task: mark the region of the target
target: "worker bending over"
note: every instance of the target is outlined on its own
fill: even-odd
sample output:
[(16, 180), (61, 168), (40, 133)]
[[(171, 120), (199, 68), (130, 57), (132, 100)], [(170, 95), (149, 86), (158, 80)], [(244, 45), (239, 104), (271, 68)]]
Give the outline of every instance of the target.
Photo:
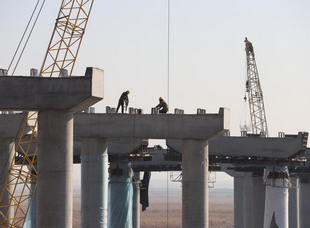
[(168, 104), (161, 98), (163, 97), (159, 97), (159, 101), (160, 103), (155, 107), (158, 111), (159, 109), (159, 113), (167, 113), (168, 111)]
[(118, 105), (117, 108), (116, 112), (117, 114), (120, 107), (121, 105), (122, 107), (122, 113), (124, 113), (124, 102), (125, 104), (125, 109), (126, 111), (129, 103), (128, 95), (130, 92), (128, 89), (127, 91), (122, 93), (119, 99)]

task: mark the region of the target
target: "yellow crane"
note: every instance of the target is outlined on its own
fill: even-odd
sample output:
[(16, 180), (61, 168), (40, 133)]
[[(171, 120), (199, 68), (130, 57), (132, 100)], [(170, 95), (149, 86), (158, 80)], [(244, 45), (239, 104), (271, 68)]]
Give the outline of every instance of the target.
[[(249, 106), (251, 123), (252, 129), (252, 133), (256, 134), (260, 134), (263, 136), (268, 137), (268, 131), (265, 110), (264, 106), (263, 93), (261, 87), (255, 58), (254, 49), (252, 43), (245, 38), (245, 47), (247, 63), (247, 71), (246, 92), (248, 95)], [(246, 102), (246, 95), (245, 100)]]
[[(11, 163), (5, 185), (0, 196), (0, 208), (5, 209), (6, 213), (0, 212), (0, 228), (6, 228), (23, 227), (36, 187), (37, 175), (36, 163), (37, 161), (36, 153), (38, 148), (36, 147), (34, 151), (29, 151), (31, 143), (37, 144), (38, 139), (37, 128), (37, 112), (28, 112), (15, 150), (15, 155)], [(93, 4), (94, 0), (63, 0), (56, 20), (55, 25), (43, 63), (39, 76), (60, 77), (62, 69), (66, 69), (71, 76), (89, 17)], [(2, 202), (4, 192), (9, 194), (9, 200)], [(22, 204), (28, 201), (29, 203), (25, 210)], [(34, 184), (35, 188), (31, 189), (30, 184)], [(20, 157), (15, 162), (15, 158)]]

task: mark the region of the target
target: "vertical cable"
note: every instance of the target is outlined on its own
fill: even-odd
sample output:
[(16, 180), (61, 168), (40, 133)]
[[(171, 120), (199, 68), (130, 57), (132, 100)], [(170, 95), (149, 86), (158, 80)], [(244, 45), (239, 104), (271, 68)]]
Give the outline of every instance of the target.
[(35, 12), (39, 2), (39, 0), (38, 0), (34, 9), (30, 18), (23, 34), (21, 39), (15, 52), (11, 61), (9, 65), (8, 70), (9, 71), (12, 64), (14, 60), (20, 46), (25, 35), (27, 31), (33, 16)]
[[(168, 0), (168, 23), (167, 40), (168, 38), (167, 43), (167, 62), (168, 60), (167, 69), (167, 97), (168, 105), (170, 105), (169, 93), (169, 89), (170, 85), (169, 86), (170, 80), (170, 0)], [(169, 113), (169, 110), (168, 111)]]
[[(168, 19), (167, 36), (167, 97), (168, 105), (170, 105), (169, 90), (170, 84), (169, 86), (170, 74), (170, 0), (168, 0)], [(168, 169), (167, 171), (167, 228), (168, 228), (169, 216), (168, 209), (169, 211), (168, 205), (169, 207), (169, 186)], [(169, 109), (168, 112), (169, 114)]]
[(30, 37), (32, 33), (37, 21), (45, 2), (45, 0), (44, 0), (40, 8), (35, 20), (33, 25), (28, 36), (23, 48), (16, 64), (12, 73), (13, 76), (14, 74), (16, 69), (19, 63), (25, 49), (25, 47), (26, 47)]
[(169, 202), (168, 199), (169, 201), (169, 183), (168, 172), (168, 168), (167, 171), (167, 228), (168, 228), (168, 220), (169, 222), (168, 217), (169, 219), (168, 214), (169, 216), (168, 211), (169, 207), (168, 209)]

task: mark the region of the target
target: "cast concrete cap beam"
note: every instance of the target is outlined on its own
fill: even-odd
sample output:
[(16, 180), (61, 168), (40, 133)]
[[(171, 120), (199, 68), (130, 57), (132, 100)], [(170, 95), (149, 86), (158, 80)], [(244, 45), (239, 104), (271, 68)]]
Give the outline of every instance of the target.
[(220, 108), (219, 113), (215, 114), (189, 115), (157, 114), (150, 115), (146, 114), (139, 115), (137, 114), (92, 114), (76, 113), (74, 116), (74, 132), (76, 137), (92, 137), (115, 138), (131, 138), (154, 139), (208, 139), (215, 138), (229, 130), (230, 119), (230, 110), (226, 108)]
[[(20, 133), (21, 128), (22, 130), (23, 124), (23, 123), (26, 117), (26, 113), (21, 113), (17, 114), (1, 114), (0, 117), (0, 137), (3, 138), (13, 138), (17, 137)], [(27, 128), (26, 131), (27, 133)]]
[[(236, 137), (222, 136), (209, 142), (209, 155), (220, 156), (243, 157), (255, 157), (278, 158), (288, 158), (305, 149), (304, 144), (305, 137), (304, 139), (303, 133), (299, 132), (295, 137), (286, 137), (282, 138), (278, 137), (258, 137), (253, 136), (247, 137)], [(179, 140), (167, 140), (166, 144), (171, 148), (180, 153), (182, 153), (182, 142)]]
[(24, 110), (33, 111), (48, 110), (71, 111), (75, 112), (84, 110), (94, 104), (103, 99), (103, 93), (104, 81), (103, 70), (88, 67), (84, 77), (62, 77), (58, 78), (48, 77), (35, 77), (13, 76), (0, 76), (0, 110)]

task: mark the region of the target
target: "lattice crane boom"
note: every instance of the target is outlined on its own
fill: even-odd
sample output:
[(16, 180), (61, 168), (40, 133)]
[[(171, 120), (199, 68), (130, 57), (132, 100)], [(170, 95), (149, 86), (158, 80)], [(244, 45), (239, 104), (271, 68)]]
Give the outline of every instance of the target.
[(260, 81), (255, 58), (254, 49), (252, 43), (245, 38), (245, 47), (247, 63), (247, 72), (246, 91), (248, 95), (249, 106), (252, 131), (255, 134), (261, 134), (266, 137), (268, 136), (268, 131), (265, 110), (264, 106), (263, 93), (261, 87)]
[[(0, 224), (1, 228), (8, 228), (23, 227), (36, 187), (37, 181), (37, 172), (36, 165), (37, 159), (36, 155), (38, 146), (30, 153), (30, 145), (34, 143), (38, 145), (37, 122), (38, 124), (37, 112), (28, 112), (15, 150), (15, 155), (12, 160), (4, 188), (1, 193), (0, 198), (0, 208), (7, 213), (0, 212)], [(60, 77), (62, 69), (66, 69), (71, 76), (90, 14), (94, 0), (63, 0), (58, 15), (53, 32), (43, 63), (39, 76)], [(8, 193), (10, 197), (4, 203), (2, 200), (4, 193)], [(25, 210), (24, 205), (28, 200), (29, 203)], [(16, 156), (20, 158), (15, 160)], [(31, 184), (34, 186), (32, 189)]]

